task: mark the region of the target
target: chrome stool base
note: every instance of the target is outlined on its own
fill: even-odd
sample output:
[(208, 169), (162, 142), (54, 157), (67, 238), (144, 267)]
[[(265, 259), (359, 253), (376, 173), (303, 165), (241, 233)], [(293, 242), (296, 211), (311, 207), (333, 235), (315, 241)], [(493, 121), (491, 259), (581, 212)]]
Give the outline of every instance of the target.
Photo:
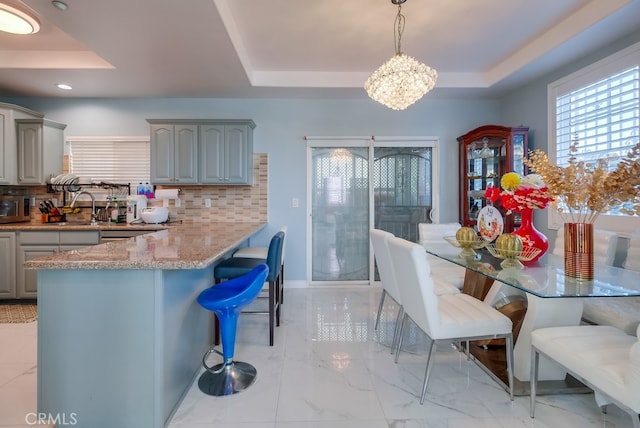
[(257, 371), (253, 365), (244, 362), (235, 361), (225, 364), (221, 363), (206, 371), (200, 377), (198, 383), (199, 388), (203, 393), (213, 396), (223, 396), (232, 395), (242, 391), (254, 383), (257, 375)]

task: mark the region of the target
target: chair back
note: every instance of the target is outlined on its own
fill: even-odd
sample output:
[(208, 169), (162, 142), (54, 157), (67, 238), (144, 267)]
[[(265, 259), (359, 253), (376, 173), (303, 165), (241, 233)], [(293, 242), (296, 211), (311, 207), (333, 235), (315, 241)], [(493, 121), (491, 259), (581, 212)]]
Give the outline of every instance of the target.
[(631, 234), (628, 239), (628, 246), (625, 261), (623, 262), (623, 266), (625, 269), (629, 269), (637, 271), (640, 271), (640, 231), (636, 231)]
[(278, 231), (272, 238), (268, 250), (266, 262), (269, 268), (269, 273), (267, 277), (267, 281), (274, 281), (280, 271), (280, 267), (282, 264), (282, 252), (285, 236), (283, 231)]
[(391, 233), (378, 229), (370, 229), (370, 240), (372, 245), (377, 266), (382, 286), (386, 291), (396, 302), (400, 304), (402, 303), (394, 271), (389, 250), (389, 240), (395, 236)]
[(389, 249), (398, 287), (404, 310), (419, 327), (431, 337), (440, 324), (440, 318), (437, 297), (434, 291), (434, 284), (432, 279), (430, 266), (422, 246), (400, 238), (394, 237), (389, 240)]
[(424, 246), (425, 243), (440, 243), (444, 242), (444, 236), (455, 236), (456, 233), (461, 226), (460, 223), (454, 222), (448, 223), (418, 223), (419, 243)]
[[(616, 249), (617, 249), (618, 236), (616, 232), (600, 229), (594, 229), (594, 262), (597, 264), (603, 264), (612, 266), (615, 258)], [(564, 255), (564, 226), (558, 229), (552, 253), (555, 255), (563, 257)]]

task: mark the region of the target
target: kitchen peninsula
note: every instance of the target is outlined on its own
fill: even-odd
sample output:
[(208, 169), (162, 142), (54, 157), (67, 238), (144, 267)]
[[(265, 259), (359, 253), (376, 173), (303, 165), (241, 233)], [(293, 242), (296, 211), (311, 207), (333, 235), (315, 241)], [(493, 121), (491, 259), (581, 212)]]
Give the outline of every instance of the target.
[(77, 427), (117, 426), (146, 427), (164, 427), (201, 368), (201, 357), (212, 341), (212, 326), (209, 313), (198, 306), (196, 298), (200, 291), (213, 284), (213, 269), (216, 263), (264, 227), (264, 223), (203, 223), (178, 225), (153, 233), (56, 254), (26, 262), (25, 268), (38, 270), (38, 412), (77, 420)]

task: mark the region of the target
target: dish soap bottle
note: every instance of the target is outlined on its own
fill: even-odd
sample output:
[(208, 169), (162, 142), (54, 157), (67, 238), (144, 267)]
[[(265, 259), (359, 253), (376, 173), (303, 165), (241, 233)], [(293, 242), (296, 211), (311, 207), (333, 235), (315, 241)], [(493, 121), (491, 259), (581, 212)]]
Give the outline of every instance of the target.
[(113, 201), (113, 207), (111, 213), (111, 222), (116, 223), (118, 222), (119, 209), (118, 205), (117, 198), (114, 198)]

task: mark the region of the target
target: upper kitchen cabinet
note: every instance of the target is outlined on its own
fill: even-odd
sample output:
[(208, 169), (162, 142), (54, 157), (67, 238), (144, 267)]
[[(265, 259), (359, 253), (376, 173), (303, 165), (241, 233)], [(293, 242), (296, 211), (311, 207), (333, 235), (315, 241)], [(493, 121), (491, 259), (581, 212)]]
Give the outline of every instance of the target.
[(151, 124), (151, 143), (150, 147), (151, 159), (150, 165), (151, 171), (151, 181), (156, 184), (198, 184), (198, 126), (186, 124)]
[(32, 184), (45, 184), (50, 175), (61, 175), (63, 167), (64, 133), (65, 125), (46, 120), (42, 114), (12, 104), (0, 103), (0, 184), (5, 185)]
[(251, 121), (238, 121), (233, 123), (201, 125), (200, 181), (204, 184), (240, 185), (251, 185), (253, 180), (253, 131), (255, 124)]
[[(495, 125), (486, 125), (475, 129), (458, 138), (459, 148), (459, 169), (460, 197), (459, 204), (460, 222), (463, 226), (476, 227), (478, 212), (488, 203), (484, 196), (486, 188), (490, 186), (500, 187), (500, 178), (507, 172), (517, 172), (523, 175), (525, 171), (523, 159), (527, 151), (528, 127), (507, 127)], [(504, 216), (505, 231), (510, 232), (516, 226), (514, 216)], [(504, 213), (504, 209), (498, 208)]]
[(224, 185), (251, 185), (253, 180), (253, 131), (255, 124), (252, 120), (180, 119), (148, 119), (151, 126), (151, 181), (156, 184), (201, 184)]
[(64, 130), (66, 126), (43, 119), (22, 119), (16, 121), (17, 131), (18, 175), (18, 184), (45, 184), (50, 177), (55, 177), (63, 172), (64, 138)]

